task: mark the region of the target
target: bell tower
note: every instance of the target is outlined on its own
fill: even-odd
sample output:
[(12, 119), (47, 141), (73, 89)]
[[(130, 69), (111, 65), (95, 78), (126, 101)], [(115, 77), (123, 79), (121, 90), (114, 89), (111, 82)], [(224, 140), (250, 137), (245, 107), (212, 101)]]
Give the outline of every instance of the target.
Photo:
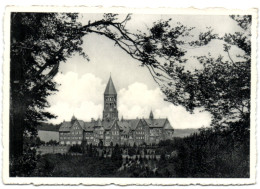
[(104, 94), (104, 105), (103, 116), (103, 120), (111, 120), (118, 119), (117, 101), (117, 93), (112, 80), (111, 75), (110, 77), (106, 87)]

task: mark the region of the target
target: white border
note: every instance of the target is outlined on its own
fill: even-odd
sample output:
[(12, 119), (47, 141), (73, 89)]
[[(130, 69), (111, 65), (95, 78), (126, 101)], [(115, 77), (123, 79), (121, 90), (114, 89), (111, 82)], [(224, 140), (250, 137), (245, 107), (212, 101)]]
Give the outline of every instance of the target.
[[(3, 179), (4, 183), (19, 184), (33, 184), (37, 185), (44, 184), (48, 184), (55, 185), (53, 184), (75, 185), (79, 184), (90, 185), (104, 185), (108, 184), (129, 185), (176, 185), (176, 184), (181, 185), (198, 184), (203, 185), (231, 185), (251, 184), (255, 183), (256, 172), (255, 168), (256, 164), (256, 140), (255, 136), (256, 106), (256, 86), (257, 82), (256, 65), (256, 38), (257, 16), (257, 9), (241, 10), (234, 9), (230, 10), (221, 8), (199, 9), (190, 8), (186, 9), (158, 8), (144, 8), (138, 9), (117, 7), (119, 8), (88, 7), (65, 7), (43, 6), (20, 7), (10, 6), (6, 8), (4, 27), (4, 39), (5, 43), (4, 60), (4, 80), (3, 93), (4, 97), (3, 104)], [(34, 178), (30, 177), (26, 178), (17, 178), (9, 177), (9, 155), (8, 151), (9, 147), (9, 76), (10, 72), (9, 67), (10, 57), (9, 59), (10, 35), (10, 12), (68, 12), (91, 13), (102, 13), (107, 12), (122, 13), (161, 14), (192, 15), (196, 14), (205, 15), (222, 15), (239, 14), (243, 15), (248, 14), (252, 14), (252, 52), (251, 77), (252, 75), (251, 84), (251, 129), (250, 138), (251, 136), (250, 145), (250, 178), (228, 179), (220, 179), (178, 178), (63, 178), (65, 177), (57, 178)]]

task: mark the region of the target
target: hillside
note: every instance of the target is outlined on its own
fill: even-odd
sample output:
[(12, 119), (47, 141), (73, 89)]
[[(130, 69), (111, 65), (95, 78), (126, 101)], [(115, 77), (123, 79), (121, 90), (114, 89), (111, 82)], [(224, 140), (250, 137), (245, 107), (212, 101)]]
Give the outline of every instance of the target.
[(56, 125), (47, 123), (42, 122), (44, 123), (41, 123), (37, 128), (37, 130), (46, 131), (57, 131), (57, 133), (59, 129), (61, 125), (61, 124)]
[(188, 136), (193, 133), (198, 132), (198, 129), (174, 129), (174, 137), (178, 137), (182, 138)]

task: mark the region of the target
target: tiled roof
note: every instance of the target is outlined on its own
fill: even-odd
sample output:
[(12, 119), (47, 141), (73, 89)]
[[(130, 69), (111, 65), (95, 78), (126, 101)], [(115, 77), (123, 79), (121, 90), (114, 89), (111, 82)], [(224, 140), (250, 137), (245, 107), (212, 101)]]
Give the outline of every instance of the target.
[(121, 131), (122, 131), (122, 134), (128, 134), (131, 128), (131, 126), (130, 122), (129, 122), (126, 120), (122, 121), (119, 121), (117, 122)]
[[(126, 119), (119, 121), (118, 120), (110, 121), (100, 121), (102, 120), (97, 121), (85, 122), (81, 120), (77, 120), (82, 129), (86, 131), (93, 131), (95, 126), (97, 126), (97, 125), (104, 128), (106, 130), (110, 130), (115, 122), (117, 122), (118, 125), (123, 134), (127, 134), (128, 133), (132, 130), (135, 130), (140, 120), (141, 121), (145, 123), (143, 124), (147, 124), (150, 128), (163, 128), (167, 130), (171, 130), (173, 129), (171, 125), (167, 120), (167, 119)], [(71, 122), (63, 122), (59, 130), (61, 132), (63, 132), (70, 131), (71, 125), (72, 127)]]
[(167, 119), (143, 119), (148, 125), (150, 128), (163, 128), (165, 124), (166, 120)]
[(93, 131), (94, 129), (95, 122), (84, 122), (84, 130), (87, 131)]
[(80, 120), (77, 120), (82, 129), (84, 129), (84, 125), (85, 125), (84, 121)]
[(130, 124), (131, 130), (135, 130), (139, 121), (141, 120), (138, 119), (128, 119), (130, 120), (125, 120)]
[(59, 130), (61, 132), (70, 131), (71, 123), (72, 122), (63, 122)]

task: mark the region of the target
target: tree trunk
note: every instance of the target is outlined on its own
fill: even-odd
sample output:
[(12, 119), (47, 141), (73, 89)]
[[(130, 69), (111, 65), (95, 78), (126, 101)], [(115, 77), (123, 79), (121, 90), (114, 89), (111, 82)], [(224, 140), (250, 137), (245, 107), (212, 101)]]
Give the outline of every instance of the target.
[(10, 158), (14, 157), (18, 157), (22, 155), (23, 151), (23, 127), (25, 111), (25, 108), (23, 96), (23, 91), (21, 91), (21, 86), (23, 83), (23, 72), (22, 63), (18, 61), (13, 60), (11, 63), (10, 84), (10, 117), (9, 115), (10, 121), (10, 130), (9, 128), (10, 136), (9, 140), (10, 147), (9, 145)]

